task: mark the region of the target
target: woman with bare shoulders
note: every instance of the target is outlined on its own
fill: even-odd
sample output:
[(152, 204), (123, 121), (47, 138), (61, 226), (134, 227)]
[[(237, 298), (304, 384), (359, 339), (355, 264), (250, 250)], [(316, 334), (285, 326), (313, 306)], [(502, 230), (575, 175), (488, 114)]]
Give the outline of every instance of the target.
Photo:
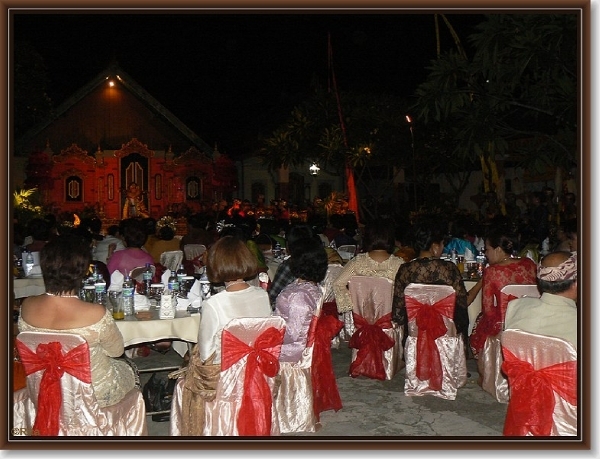
[(56, 236), (45, 245), (40, 254), (40, 261), (46, 292), (41, 295), (28, 297), (23, 301), (18, 322), (19, 331), (33, 331), (82, 335), (89, 345), (92, 380), (92, 384), (99, 405), (103, 407), (116, 404), (132, 389), (139, 386), (139, 378), (133, 362), (118, 358), (124, 355), (124, 343), (123, 338), (110, 313), (103, 305), (84, 302), (78, 298), (78, 291), (90, 265), (91, 255), (88, 241), (78, 235)]

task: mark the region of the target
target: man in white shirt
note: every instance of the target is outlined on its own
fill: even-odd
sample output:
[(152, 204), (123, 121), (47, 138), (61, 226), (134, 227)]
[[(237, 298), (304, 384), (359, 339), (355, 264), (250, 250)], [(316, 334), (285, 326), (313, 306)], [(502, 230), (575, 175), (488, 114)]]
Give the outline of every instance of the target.
[(578, 295), (577, 278), (577, 254), (564, 251), (558, 251), (546, 255), (540, 262), (538, 266), (537, 283), (542, 294), (540, 298), (521, 298), (511, 301), (508, 306), (505, 318), (505, 329), (519, 329), (527, 332), (557, 337), (567, 340), (577, 349), (577, 299)]

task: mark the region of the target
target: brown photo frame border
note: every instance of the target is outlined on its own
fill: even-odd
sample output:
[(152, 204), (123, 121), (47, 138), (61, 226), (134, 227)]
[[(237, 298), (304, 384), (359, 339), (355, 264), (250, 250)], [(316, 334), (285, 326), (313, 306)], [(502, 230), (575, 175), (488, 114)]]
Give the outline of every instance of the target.
[[(446, 438), (434, 441), (425, 437), (416, 437), (411, 440), (373, 437), (360, 438), (352, 437), (329, 438), (307, 437), (303, 440), (289, 437), (266, 440), (254, 440), (242, 438), (204, 439), (197, 441), (179, 440), (168, 437), (128, 438), (126, 442), (119, 442), (114, 439), (53, 440), (40, 438), (27, 441), (9, 440), (10, 394), (8, 390), (11, 350), (9, 332), (3, 347), (8, 360), (4, 370), (3, 387), (8, 397), (2, 400), (3, 412), (9, 415), (1, 418), (2, 449), (13, 450), (112, 450), (116, 449), (129, 450), (261, 450), (348, 450), (457, 450), (461, 449), (496, 450), (591, 450), (591, 383), (592, 371), (590, 355), (591, 320), (582, 320), (582, 316), (590, 318), (591, 290), (591, 273), (590, 258), (580, 251), (579, 262), (583, 269), (579, 284), (580, 288), (580, 373), (580, 436), (577, 441), (567, 441), (560, 438), (537, 440), (489, 440), (468, 437)], [(382, 9), (438, 10), (442, 11), (457, 10), (492, 13), (523, 12), (529, 10), (576, 10), (580, 12), (582, 29), (580, 35), (580, 69), (581, 73), (579, 137), (581, 141), (579, 173), (580, 193), (579, 216), (582, 247), (591, 247), (590, 233), (591, 209), (591, 160), (591, 21), (592, 1), (550, 1), (532, 0), (528, 2), (491, 0), (483, 7), (464, 0), (458, 2), (425, 0), (419, 2), (401, 1), (383, 1), (368, 3), (358, 1), (330, 1), (325, 4), (317, 0), (308, 0), (292, 2), (206, 1), (180, 1), (169, 4), (161, 0), (147, 1), (129, 1), (125, 7), (120, 0), (104, 0), (84, 4), (86, 13), (95, 8), (130, 8), (135, 11), (151, 8), (188, 8), (197, 10), (232, 8), (241, 10), (284, 9), (288, 11), (318, 9), (347, 10), (356, 8), (362, 11)], [(9, 24), (9, 10), (69, 8), (78, 9), (82, 6), (73, 0), (52, 2), (29, 0), (0, 0), (3, 24)], [(8, 118), (2, 125), (2, 137), (10, 147), (13, 140), (8, 131), (10, 124)], [(7, 90), (2, 92), (2, 106), (9, 107), (11, 99)], [(3, 62), (9, 62), (10, 39), (3, 48)], [(10, 182), (10, 151), (4, 164), (5, 175)], [(12, 314), (5, 314), (5, 330), (10, 330)], [(9, 69), (2, 76), (3, 87), (8, 89)], [(10, 280), (7, 284), (6, 297), (10, 299)], [(9, 242), (11, 230), (9, 226), (7, 237)], [(7, 204), (10, 208), (10, 194)]]

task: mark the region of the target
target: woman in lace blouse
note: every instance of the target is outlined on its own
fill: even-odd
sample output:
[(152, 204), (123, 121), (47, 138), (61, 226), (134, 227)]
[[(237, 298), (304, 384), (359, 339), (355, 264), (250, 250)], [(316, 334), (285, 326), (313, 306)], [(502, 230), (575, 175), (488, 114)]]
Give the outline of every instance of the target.
[(468, 329), (469, 321), (467, 309), (468, 304), (467, 293), (462, 277), (458, 268), (454, 263), (440, 259), (444, 246), (443, 225), (423, 225), (415, 230), (414, 243), (415, 250), (418, 254), (416, 258), (400, 266), (394, 281), (394, 291), (392, 309), (392, 320), (398, 324), (404, 327), (404, 338), (408, 337), (408, 325), (404, 291), (407, 286), (411, 283), (438, 284), (452, 286), (456, 293), (456, 299), (454, 317), (454, 322), (458, 333), (462, 334), (466, 347), (468, 343)]
[(42, 249), (40, 256), (40, 265), (42, 270), (46, 293), (41, 295), (29, 297), (23, 301), (18, 324), (19, 331), (35, 331), (81, 335), (89, 344), (92, 384), (98, 403), (101, 407), (109, 406), (118, 402), (135, 386), (139, 387), (139, 378), (132, 362), (120, 359), (124, 352), (123, 338), (110, 313), (103, 305), (87, 303), (79, 299), (77, 294), (82, 281), (89, 268), (91, 257), (89, 244), (84, 238), (74, 235), (63, 235), (55, 238)]
[(366, 276), (384, 277), (393, 281), (400, 266), (405, 261), (393, 254), (395, 247), (395, 228), (393, 222), (387, 219), (380, 219), (366, 224), (363, 240), (364, 252), (357, 255), (347, 262), (337, 279), (333, 282), (333, 286), (337, 307), (339, 313), (351, 312), (353, 307), (350, 294), (347, 285), (350, 278), (357, 275)]

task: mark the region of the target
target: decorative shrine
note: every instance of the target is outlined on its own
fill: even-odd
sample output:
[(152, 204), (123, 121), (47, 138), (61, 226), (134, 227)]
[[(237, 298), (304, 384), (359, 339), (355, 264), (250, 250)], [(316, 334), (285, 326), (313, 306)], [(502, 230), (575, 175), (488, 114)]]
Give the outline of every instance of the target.
[[(28, 157), (24, 187), (37, 188), (42, 201), (49, 212), (60, 213), (75, 213), (92, 208), (103, 221), (108, 222), (136, 216), (150, 216), (157, 219), (165, 215), (177, 217), (196, 212), (220, 199), (230, 200), (238, 186), (237, 170), (234, 161), (210, 147), (116, 66), (112, 66), (56, 109), (51, 119), (46, 120), (17, 143), (17, 154)], [(46, 146), (42, 151), (39, 144)]]

